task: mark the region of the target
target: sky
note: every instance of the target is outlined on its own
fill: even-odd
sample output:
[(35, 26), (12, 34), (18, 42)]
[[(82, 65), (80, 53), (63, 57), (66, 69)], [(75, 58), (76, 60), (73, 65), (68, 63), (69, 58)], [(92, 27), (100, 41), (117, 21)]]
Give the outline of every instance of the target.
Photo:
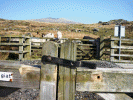
[(65, 19), (86, 24), (98, 23), (100, 21), (106, 22), (107, 21), (117, 19), (122, 19), (130, 21), (133, 21), (133, 0), (0, 0), (0, 18), (11, 20), (23, 20), (38, 19), (51, 17), (54, 18), (65, 18)]

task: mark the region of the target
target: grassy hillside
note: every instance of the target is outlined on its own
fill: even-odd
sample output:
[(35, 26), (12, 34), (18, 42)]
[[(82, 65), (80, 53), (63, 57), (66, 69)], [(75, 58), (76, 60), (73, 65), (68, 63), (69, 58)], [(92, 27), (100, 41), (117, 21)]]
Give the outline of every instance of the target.
[[(123, 21), (124, 20), (112, 20), (108, 22), (111, 24), (107, 25), (103, 25), (103, 23), (91, 24), (76, 24), (58, 23), (51, 23), (39, 22), (33, 21), (15, 20), (10, 20), (0, 19), (0, 35), (21, 35), (23, 34), (30, 33), (35, 37), (41, 37), (42, 35), (43, 34), (52, 33), (56, 36), (55, 37), (57, 36), (57, 31), (61, 31), (63, 35), (63, 38), (79, 38), (81, 39), (85, 36), (90, 36), (94, 38), (97, 38), (101, 36), (109, 37), (110, 35), (114, 35), (114, 28), (116, 23)], [(126, 26), (126, 38), (132, 38), (133, 40), (133, 20), (132, 22), (120, 23), (124, 26)], [(8, 59), (9, 53), (0, 53), (0, 60), (3, 60)], [(8, 50), (11, 47), (6, 47), (4, 48)], [(97, 31), (93, 31), (94, 29), (95, 27), (95, 30), (99, 30)]]
[[(40, 37), (43, 35), (41, 34), (54, 33), (55, 36), (55, 38), (58, 30), (62, 32), (63, 34), (63, 38), (83, 38), (86, 34), (86, 36), (90, 36), (96, 38), (100, 36), (104, 36), (106, 37), (112, 35), (114, 35), (114, 28), (115, 24), (114, 21), (116, 20), (111, 20), (110, 23), (111, 21), (110, 25), (94, 24), (74, 24), (56, 23), (52, 23), (38, 22), (32, 21), (14, 20), (8, 20), (0, 19), (0, 33), (1, 35), (12, 34), (18, 35), (20, 34), (33, 33), (31, 34), (35, 37)], [(127, 23), (123, 23), (124, 26), (126, 26), (126, 38), (133, 38), (133, 22), (129, 22)], [(93, 29), (96, 28), (100, 30), (98, 32), (94, 32)]]

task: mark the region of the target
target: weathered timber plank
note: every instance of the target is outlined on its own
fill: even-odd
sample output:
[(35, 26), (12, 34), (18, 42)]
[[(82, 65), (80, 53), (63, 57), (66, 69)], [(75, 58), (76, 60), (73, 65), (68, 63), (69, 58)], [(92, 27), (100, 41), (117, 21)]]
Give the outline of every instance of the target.
[(13, 72), (13, 80), (12, 82), (8, 82), (2, 81), (0, 82), (0, 86), (3, 86), (17, 88), (24, 88), (29, 89), (33, 88), (32, 89), (34, 88), (39, 89), (39, 85), (40, 73), (40, 68), (38, 68), (26, 65), (22, 65), (17, 63), (18, 64), (12, 63), (6, 63), (2, 62), (4, 63), (0, 63), (0, 71), (3, 72)]
[(88, 49), (88, 50), (92, 49), (96, 49), (94, 47), (86, 46), (87, 47), (81, 46), (76, 47), (81, 50)]
[[(59, 66), (59, 75), (58, 88), (58, 100), (64, 100), (64, 77), (65, 73), (64, 75), (65, 69), (65, 67), (61, 66)], [(60, 58), (64, 58), (64, 53), (65, 47), (63, 45), (65, 44), (61, 44), (60, 57)]]
[(0, 52), (3, 52), (7, 53), (5, 52), (12, 53), (25, 53), (29, 51), (18, 51), (6, 50), (0, 50)]
[(6, 37), (17, 38), (31, 38), (29, 36), (17, 35), (7, 35), (3, 36), (0, 37), (4, 38)]
[(73, 39), (71, 40), (75, 40), (86, 41), (95, 41), (95, 39)]
[[(110, 55), (114, 54), (114, 48), (112, 48), (114, 46), (114, 41), (111, 41), (111, 48), (110, 48), (111, 54)], [(110, 61), (114, 61), (114, 57), (110, 57)], [(112, 49), (111, 49), (112, 48)]]
[(116, 49), (114, 48), (118, 49), (120, 48), (123, 49), (133, 49), (133, 46), (120, 46), (122, 47), (118, 46), (111, 46), (111, 49)]
[[(23, 58), (23, 53), (19, 54), (19, 60), (22, 60)], [(19, 52), (22, 51), (23, 51), (23, 45), (19, 46)], [(19, 40), (20, 41), (18, 42), (23, 44), (23, 38), (20, 38)]]
[(77, 46), (95, 46), (92, 44), (77, 44)]
[(130, 63), (128, 62), (133, 63), (133, 61), (131, 60), (120, 60), (114, 59), (113, 62), (119, 62), (123, 63), (121, 62)]
[(77, 54), (77, 56), (84, 56), (88, 54), (89, 52), (86, 54)]
[(31, 45), (31, 47), (43, 48), (41, 47), (43, 46), (37, 45)]
[(29, 43), (0, 43), (0, 45), (9, 45), (16, 46), (20, 46), (25, 45), (23, 46), (30, 45)]
[[(75, 83), (76, 69), (72, 69), (61, 66), (59, 66), (59, 79), (58, 94), (58, 100), (74, 100), (75, 98)], [(70, 60), (76, 60), (76, 44), (75, 44), (70, 41), (66, 41), (65, 43), (61, 44), (61, 51), (60, 58), (64, 58)]]
[(132, 98), (127, 95), (123, 93), (96, 93), (105, 99), (106, 100), (133, 100)]
[(133, 57), (133, 55), (123, 54), (111, 54), (112, 57), (115, 56), (128, 57)]
[(129, 50), (121, 49), (121, 52), (133, 52), (133, 49), (130, 50), (129, 48)]
[(76, 86), (76, 90), (78, 91), (82, 91), (99, 92), (117, 92), (115, 93), (120, 92), (133, 92), (133, 69), (127, 69), (111, 68), (98, 68), (94, 70), (95, 69), (89, 69), (77, 68)]
[[(76, 78), (76, 69), (70, 69), (70, 96), (69, 100), (75, 100), (75, 89), (76, 85), (75, 84), (76, 80), (75, 76)], [(77, 45), (73, 43), (71, 45), (71, 58), (70, 59), (74, 61), (76, 61)]]
[[(64, 78), (64, 100), (70, 100), (71, 91), (70, 90), (71, 85), (70, 82), (70, 74), (71, 76), (70, 70), (72, 69), (68, 68), (65, 67)], [(64, 49), (65, 47), (64, 52), (64, 58), (67, 59), (72, 59), (70, 58), (71, 56), (71, 46), (72, 44), (68, 41), (64, 43)], [(73, 100), (72, 97), (71, 100)]]
[(31, 55), (31, 43), (30, 39), (26, 39), (26, 41), (25, 41), (28, 45), (26, 47), (26, 51), (28, 51), (24, 57), (24, 58), (28, 59)]
[(41, 51), (42, 49), (43, 48), (39, 49), (41, 48), (37, 48), (35, 49), (30, 49), (33, 50), (37, 50)]
[(104, 52), (104, 39), (102, 35), (100, 38), (100, 52), (99, 50), (100, 54), (100, 58), (101, 60)]
[[(40, 86), (40, 100), (56, 100), (56, 92), (57, 76), (57, 65), (45, 64), (46, 65), (42, 64), (41, 67), (41, 79), (40, 83), (41, 81)], [(52, 42), (48, 41), (50, 42), (46, 42), (43, 44), (42, 51), (42, 55), (47, 55), (55, 57), (58, 57), (58, 45), (56, 43)]]
[(124, 39), (116, 38), (112, 37), (111, 40), (118, 40), (129, 41), (133, 41), (133, 39), (126, 39), (122, 38)]
[(30, 66), (26, 65), (21, 65), (21, 67), (19, 69), (20, 74), (22, 78), (23, 83), (23, 87), (28, 88), (35, 88), (39, 89), (40, 88), (39, 83), (40, 85), (40, 68)]

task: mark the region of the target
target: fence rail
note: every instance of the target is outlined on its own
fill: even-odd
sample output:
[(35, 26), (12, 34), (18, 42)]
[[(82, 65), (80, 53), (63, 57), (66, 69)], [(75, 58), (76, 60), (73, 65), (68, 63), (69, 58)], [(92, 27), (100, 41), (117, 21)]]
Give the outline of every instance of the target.
[[(71, 41), (76, 44), (75, 49), (76, 47), (76, 60), (88, 60), (97, 59), (110, 61), (115, 62), (133, 62), (133, 39), (126, 39), (124, 38), (120, 39), (116, 37), (112, 37), (105, 39), (102, 37), (95, 39), (72, 39)], [(0, 39), (0, 52), (7, 53), (15, 53), (19, 54), (19, 60), (25, 59), (28, 57), (34, 58), (36, 59), (41, 58), (42, 50), (42, 44), (47, 41), (56, 41), (59, 45), (63, 43), (68, 39), (53, 40), (52, 38), (39, 38), (24, 36), (1, 36)], [(2, 47), (8, 48), (7, 47), (8, 45), (9, 49), (3, 49)], [(16, 47), (15, 48), (17, 47), (17, 49), (10, 49), (12, 48)], [(121, 41), (121, 45), (119, 45), (119, 41)], [(119, 52), (120, 51), (122, 52)]]
[[(0, 39), (0, 52), (7, 53), (15, 53), (19, 54), (19, 60), (22, 60), (24, 58), (28, 58), (26, 57), (30, 56), (30, 50), (31, 52), (30, 47), (30, 37), (26, 36), (14, 36), (8, 35), (10, 36), (1, 36)], [(12, 50), (12, 48), (15, 48), (15, 50)]]
[[(42, 59), (41, 68), (39, 67), (24, 65), (16, 65), (13, 63), (4, 63), (3, 65), (1, 61), (0, 63), (0, 67), (1, 71), (9, 72), (13, 72), (13, 80), (12, 82), (8, 82), (2, 81), (0, 85), (0, 86), (18, 88), (27, 89), (31, 89), (36, 88), (36, 89), (40, 88), (40, 100), (75, 100), (75, 92), (84, 92), (86, 91), (95, 93), (99, 93), (106, 99), (110, 99), (109, 95), (112, 95), (111, 99), (117, 100), (121, 100), (121, 98), (125, 100), (133, 100), (129, 96), (124, 93), (132, 93), (133, 91), (133, 80), (132, 82), (133, 76), (133, 69), (125, 69), (114, 67), (113, 66), (110, 68), (105, 61), (105, 65), (100, 67), (100, 64), (96, 65), (96, 69), (93, 69), (85, 68), (85, 66), (75, 68), (71, 66), (60, 65), (52, 64), (53, 63), (43, 64), (46, 61)], [(59, 46), (58, 43), (50, 41), (46, 42), (42, 45), (42, 55), (48, 55), (53, 57), (57, 57), (59, 59), (61, 58), (69, 60), (76, 61), (77, 51), (77, 45), (82, 47), (82, 44), (76, 44), (69, 40)], [(96, 63), (98, 61), (88, 61), (88, 64)], [(74, 64), (68, 61), (69, 65), (73, 65)], [(115, 44), (115, 40), (113, 43)], [(103, 47), (107, 45), (103, 45)], [(51, 58), (50, 61), (52, 61)]]
[(47, 41), (52, 41), (54, 39), (50, 38), (33, 38), (35, 37), (31, 38), (31, 57), (34, 58), (41, 58), (42, 50), (42, 44)]
[(99, 49), (100, 55), (99, 56), (100, 60), (105, 60), (109, 61), (110, 59), (110, 52), (111, 54), (110, 49), (110, 38), (105, 39), (102, 37), (100, 37), (100, 44), (99, 42), (100, 46), (100, 51)]
[[(110, 60), (114, 62), (133, 62), (133, 39), (129, 39), (121, 38), (123, 39), (111, 37), (111, 56)], [(119, 45), (119, 41), (121, 41), (121, 45)]]
[(96, 40), (98, 39), (72, 39), (72, 41), (76, 43), (76, 60), (89, 60), (93, 58), (95, 58), (93, 59), (97, 58), (98, 54), (97, 56), (97, 41)]

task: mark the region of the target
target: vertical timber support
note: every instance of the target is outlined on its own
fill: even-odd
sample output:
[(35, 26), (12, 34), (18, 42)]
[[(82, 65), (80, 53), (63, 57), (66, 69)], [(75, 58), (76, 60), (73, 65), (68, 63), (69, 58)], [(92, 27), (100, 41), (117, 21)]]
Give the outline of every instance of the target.
[(26, 54), (26, 58), (30, 57), (31, 55), (31, 41), (29, 37), (26, 38), (25, 36), (26, 42), (28, 45), (27, 44), (26, 49), (27, 53)]
[(104, 37), (102, 35), (100, 38), (100, 60), (101, 60), (104, 53)]
[[(41, 65), (41, 69), (40, 76), (41, 74), (40, 81), (40, 100), (56, 100), (56, 92), (57, 76), (57, 65), (47, 64), (44, 65), (44, 64)], [(48, 55), (54, 57), (58, 57), (58, 45), (56, 43), (49, 41), (50, 42), (46, 42), (43, 44), (42, 51), (42, 55)]]
[(11, 43), (11, 35), (9, 38), (9, 43)]
[(96, 41), (96, 59), (98, 59), (99, 61), (100, 57), (100, 38), (98, 38), (94, 41)]
[(1, 42), (1, 36), (0, 38), (0, 44)]
[[(22, 52), (22, 53), (19, 53), (19, 60), (22, 60), (23, 58), (23, 46), (24, 45), (20, 45), (19, 48), (19, 52)], [(19, 43), (22, 43), (23, 44), (23, 37), (19, 38)]]
[(111, 40), (111, 49), (110, 47), (111, 51), (110, 57), (111, 55), (110, 61), (114, 61), (114, 56), (112, 56), (114, 53), (114, 47), (113, 49), (114, 44), (114, 40), (112, 38), (112, 36), (110, 40)]
[[(75, 100), (75, 84), (76, 80), (75, 82), (76, 73), (76, 69), (67, 68), (62, 66), (59, 66), (59, 75), (58, 90), (58, 100)], [(61, 49), (60, 58), (68, 59), (69, 60), (76, 60), (76, 53), (77, 47), (76, 47), (77, 45), (73, 43), (72, 43), (71, 39), (70, 41), (66, 41), (65, 43), (61, 44)]]

